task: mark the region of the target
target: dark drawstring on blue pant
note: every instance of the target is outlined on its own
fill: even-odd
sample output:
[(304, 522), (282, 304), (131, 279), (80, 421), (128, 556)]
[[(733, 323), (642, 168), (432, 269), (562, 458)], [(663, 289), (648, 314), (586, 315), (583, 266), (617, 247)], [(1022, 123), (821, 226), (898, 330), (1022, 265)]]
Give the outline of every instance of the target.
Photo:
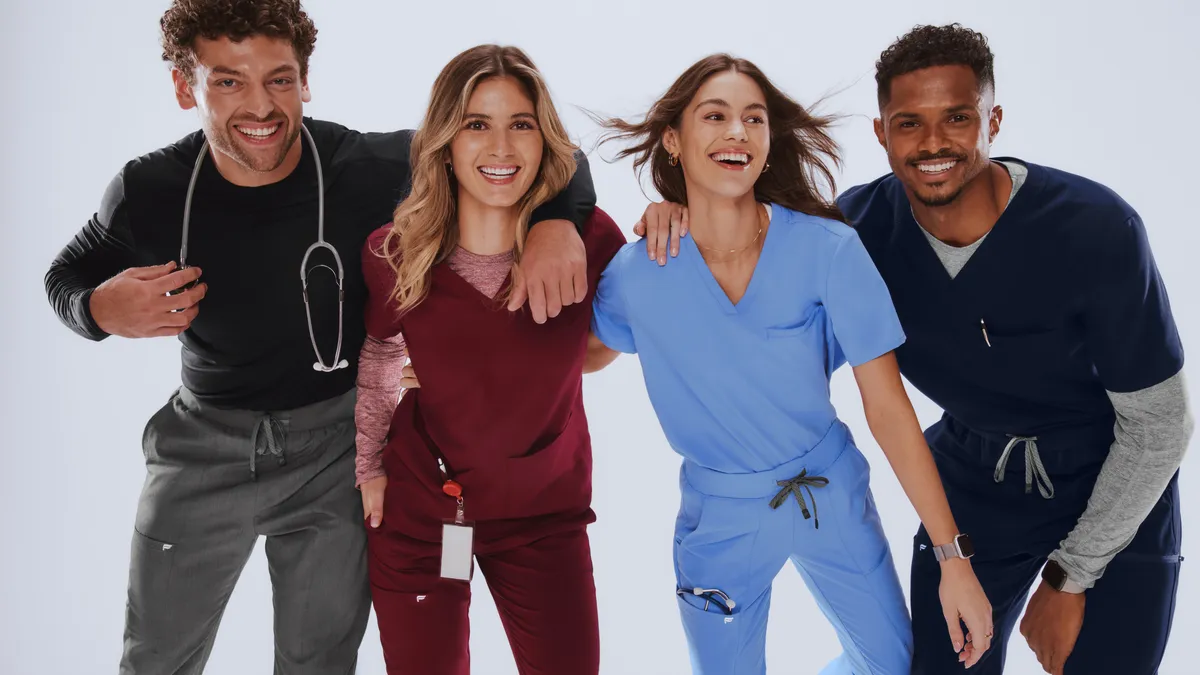
[[(286, 459), (283, 452), (284, 427), (281, 421), (268, 414), (260, 418), (253, 431), (251, 441), (252, 447), (250, 469), (252, 481), (257, 479), (256, 466), (256, 459), (258, 455), (266, 455), (268, 452), (278, 458), (278, 466), (286, 465)], [(259, 442), (265, 438), (264, 444)]]
[[(807, 476), (807, 469), (803, 469), (797, 476), (787, 480), (777, 481), (777, 485), (782, 488), (771, 501), (770, 505), (772, 509), (777, 509), (786, 502), (789, 495), (793, 495), (800, 507), (804, 518), (808, 520), (811, 516), (800, 488), (808, 491), (809, 497), (813, 503), (813, 513), (817, 514), (817, 503), (810, 487), (823, 487), (828, 485), (829, 481), (825, 476)], [(819, 518), (814, 518), (815, 527), (819, 530)]]
[(1029, 494), (1036, 479), (1038, 489), (1043, 499), (1052, 499), (1054, 495), (1054, 487), (1043, 465), (1038, 449), (1036, 436), (1031, 437), (1017, 436), (1010, 435), (1010, 439), (996, 465), (994, 475), (994, 480), (997, 484), (1003, 481), (1008, 461), (1012, 452), (1018, 443), (1024, 443), (1025, 475), (1025, 493)]

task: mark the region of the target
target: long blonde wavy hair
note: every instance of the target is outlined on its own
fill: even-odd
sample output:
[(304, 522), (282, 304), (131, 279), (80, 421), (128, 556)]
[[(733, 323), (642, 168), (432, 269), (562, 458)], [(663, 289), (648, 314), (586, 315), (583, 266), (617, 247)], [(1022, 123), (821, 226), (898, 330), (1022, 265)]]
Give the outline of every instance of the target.
[(391, 230), (384, 240), (381, 253), (395, 272), (396, 282), (392, 295), (402, 313), (420, 303), (428, 293), (432, 268), (446, 259), (458, 243), (457, 206), (457, 182), (448, 165), (451, 143), (462, 128), (471, 96), (481, 82), (494, 77), (512, 77), (520, 83), (533, 101), (544, 146), (541, 164), (533, 183), (518, 203), (519, 215), (514, 244), (514, 266), (520, 262), (530, 217), (533, 211), (565, 188), (576, 170), (575, 145), (571, 143), (539, 71), (526, 54), (516, 47), (489, 44), (475, 47), (460, 53), (445, 66), (434, 83), (428, 110), (411, 143), (412, 188), (410, 194), (395, 210)]

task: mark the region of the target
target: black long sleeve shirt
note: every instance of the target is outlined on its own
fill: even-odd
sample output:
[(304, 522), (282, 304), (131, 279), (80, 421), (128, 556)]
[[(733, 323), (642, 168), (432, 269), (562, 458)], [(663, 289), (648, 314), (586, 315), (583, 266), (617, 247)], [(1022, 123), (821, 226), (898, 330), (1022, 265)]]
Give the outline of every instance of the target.
[[(260, 187), (239, 187), (222, 178), (211, 159), (204, 161), (193, 192), (187, 264), (200, 267), (208, 290), (195, 321), (179, 337), (182, 344), (182, 383), (202, 400), (218, 406), (255, 410), (286, 410), (340, 395), (355, 386), (357, 354), (365, 337), (363, 311), (367, 294), (361, 271), (361, 250), (369, 234), (392, 218), (393, 209), (409, 190), (411, 130), (363, 134), (333, 123), (304, 118), (320, 153), (325, 187), (325, 239), (336, 248), (344, 268), (343, 340), (340, 354), (351, 366), (328, 373), (317, 371), (302, 293), (300, 270), (304, 254), (317, 237), (318, 202), (316, 172), (310, 149), (302, 137), (303, 154), (297, 168), (280, 182)], [(53, 261), (44, 279), (48, 298), (59, 318), (79, 335), (98, 342), (108, 336), (90, 316), (90, 296), (96, 286), (129, 267), (157, 265), (179, 260), (185, 194), (204, 137), (198, 130), (175, 143), (128, 162), (109, 184), (98, 211)], [(325, 363), (331, 363), (337, 344), (338, 298), (336, 276), (319, 264), (337, 269), (333, 256), (318, 250), (309, 260), (309, 297), (314, 335)], [(567, 218), (581, 228), (597, 201), (586, 158), (577, 152), (579, 167), (567, 189), (535, 212), (532, 221)]]

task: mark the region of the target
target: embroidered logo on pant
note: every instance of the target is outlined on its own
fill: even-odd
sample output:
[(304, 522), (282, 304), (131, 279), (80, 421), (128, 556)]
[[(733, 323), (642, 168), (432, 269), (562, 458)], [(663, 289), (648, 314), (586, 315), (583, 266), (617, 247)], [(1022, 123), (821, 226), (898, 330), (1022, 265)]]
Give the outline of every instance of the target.
[(427, 596), (425, 595), (419, 595), (417, 596), (416, 597), (416, 601), (419, 603), (423, 601)]

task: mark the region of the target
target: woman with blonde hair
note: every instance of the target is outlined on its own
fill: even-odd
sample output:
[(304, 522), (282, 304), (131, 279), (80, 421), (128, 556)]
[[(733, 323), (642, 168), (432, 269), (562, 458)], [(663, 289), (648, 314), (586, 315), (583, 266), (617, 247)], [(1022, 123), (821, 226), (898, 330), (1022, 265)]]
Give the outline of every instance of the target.
[[(368, 289), (367, 342), (360, 357), (358, 423), (358, 478), (369, 523), (369, 567), (372, 592), (388, 673), (468, 674), (470, 582), (476, 561), (492, 592), (521, 673), (598, 673), (598, 624), (587, 525), (592, 522), (590, 437), (582, 402), (582, 374), (603, 367), (614, 357), (589, 337), (592, 293), (606, 264), (626, 241), (617, 226), (597, 208), (582, 230), (588, 261), (587, 300), (565, 308), (554, 321), (539, 325), (528, 314), (508, 312), (503, 305), (519, 262), (531, 212), (565, 187), (575, 171), (574, 151), (538, 71), (522, 50), (486, 44), (460, 53), (442, 71), (434, 85), (428, 111), (412, 143), (413, 189), (389, 223), (371, 235), (362, 255)], [(401, 384), (396, 374), (407, 353), (421, 372), (421, 383), (396, 403)]]

